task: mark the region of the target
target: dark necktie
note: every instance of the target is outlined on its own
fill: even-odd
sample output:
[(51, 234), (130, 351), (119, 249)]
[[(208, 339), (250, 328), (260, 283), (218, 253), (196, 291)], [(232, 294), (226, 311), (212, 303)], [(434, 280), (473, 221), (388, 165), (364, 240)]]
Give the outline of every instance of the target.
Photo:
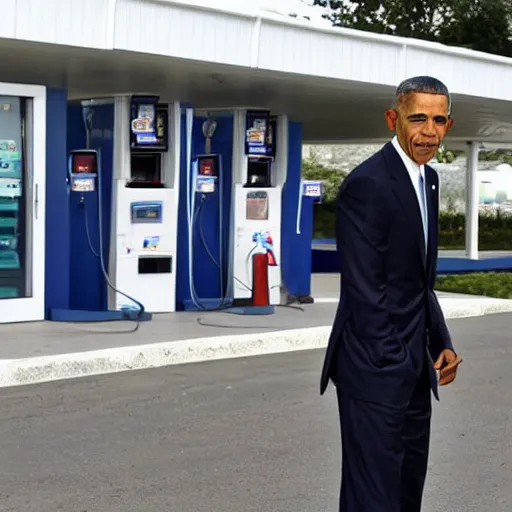
[(425, 192), (424, 180), (421, 172), (419, 172), (419, 190), (420, 208), (422, 220), (424, 234), (425, 244), (425, 248), (427, 248), (428, 242), (428, 217), (426, 201)]

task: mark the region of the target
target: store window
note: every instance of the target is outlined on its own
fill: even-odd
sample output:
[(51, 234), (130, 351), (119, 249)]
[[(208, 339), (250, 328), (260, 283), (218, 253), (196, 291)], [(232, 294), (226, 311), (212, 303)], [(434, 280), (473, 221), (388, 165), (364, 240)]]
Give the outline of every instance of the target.
[(0, 96), (0, 299), (30, 297), (30, 270), (27, 265), (27, 253), (30, 249), (30, 241), (28, 235), (30, 231), (27, 219), (27, 182), (25, 169), (26, 143), (24, 134), (25, 128), (25, 99), (11, 96)]

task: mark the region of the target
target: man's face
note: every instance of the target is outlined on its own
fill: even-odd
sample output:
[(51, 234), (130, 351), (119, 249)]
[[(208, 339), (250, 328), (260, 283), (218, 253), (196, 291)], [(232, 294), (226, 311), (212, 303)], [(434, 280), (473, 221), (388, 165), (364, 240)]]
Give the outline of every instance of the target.
[(389, 129), (395, 132), (401, 146), (411, 159), (421, 166), (428, 163), (435, 155), (446, 134), (453, 124), (453, 120), (448, 116), (448, 98), (443, 95), (423, 93), (412, 93), (402, 98), (396, 110), (392, 108), (386, 112), (386, 121)]

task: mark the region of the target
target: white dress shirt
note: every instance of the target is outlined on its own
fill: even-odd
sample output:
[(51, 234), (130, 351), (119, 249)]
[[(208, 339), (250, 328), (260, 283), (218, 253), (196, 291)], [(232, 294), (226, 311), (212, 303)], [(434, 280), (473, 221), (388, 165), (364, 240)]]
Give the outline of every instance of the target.
[(421, 212), (421, 199), (419, 185), (419, 174), (421, 174), (423, 181), (423, 192), (425, 200), (425, 208), (424, 229), (425, 239), (428, 240), (428, 207), (426, 197), (426, 181), (424, 165), (419, 165), (408, 156), (402, 148), (396, 136), (391, 141), (394, 147), (400, 156), (408, 172), (418, 200), (418, 205)]

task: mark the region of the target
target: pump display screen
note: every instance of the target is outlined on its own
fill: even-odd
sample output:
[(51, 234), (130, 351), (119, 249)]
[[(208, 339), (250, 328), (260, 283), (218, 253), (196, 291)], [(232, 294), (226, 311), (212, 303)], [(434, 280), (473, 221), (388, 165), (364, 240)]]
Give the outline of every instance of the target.
[(267, 158), (249, 158), (248, 163), (248, 173), (246, 187), (262, 188), (271, 186), (271, 169), (272, 161)]
[(72, 174), (97, 174), (97, 169), (96, 154), (94, 153), (72, 153), (71, 170)]
[(215, 170), (214, 163), (213, 159), (208, 158), (204, 158), (199, 161), (199, 174), (203, 176), (212, 176), (216, 175)]
[(138, 182), (161, 183), (161, 155), (157, 153), (147, 154), (143, 154), (131, 153), (131, 169), (130, 173), (132, 182)]
[(131, 204), (131, 223), (162, 223), (162, 202), (136, 202)]
[(199, 155), (196, 157), (197, 161), (197, 172), (198, 176), (211, 177), (219, 177), (220, 160), (220, 156), (217, 154), (209, 154), (207, 155)]

